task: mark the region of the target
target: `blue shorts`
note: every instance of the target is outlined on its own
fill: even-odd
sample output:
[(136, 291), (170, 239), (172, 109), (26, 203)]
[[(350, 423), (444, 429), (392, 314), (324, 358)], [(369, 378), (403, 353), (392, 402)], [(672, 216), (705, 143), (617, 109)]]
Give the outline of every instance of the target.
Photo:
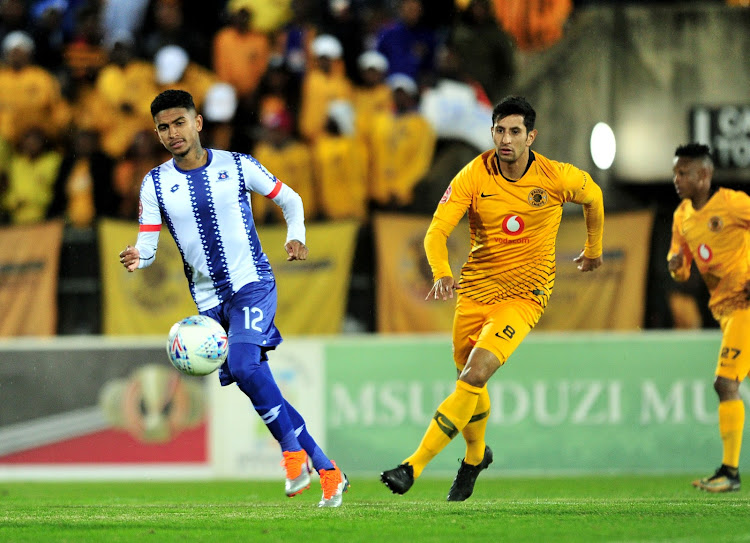
[(228, 300), (219, 305), (200, 313), (215, 319), (222, 324), (228, 334), (228, 340), (230, 347), (234, 343), (252, 343), (267, 349), (273, 348), (280, 344), (283, 339), (274, 322), (277, 303), (276, 281), (252, 282), (244, 286)]
[[(220, 383), (224, 386), (236, 382), (227, 362), (231, 357), (233, 365), (240, 364), (252, 368), (268, 360), (267, 351), (272, 350), (284, 340), (274, 323), (277, 301), (276, 286), (275, 282), (253, 282), (244, 286), (227, 301), (201, 313), (218, 321), (228, 331), (229, 356), (219, 370)], [(233, 344), (252, 344), (260, 346), (259, 359), (244, 360), (241, 358), (248, 355), (243, 348), (233, 348)]]

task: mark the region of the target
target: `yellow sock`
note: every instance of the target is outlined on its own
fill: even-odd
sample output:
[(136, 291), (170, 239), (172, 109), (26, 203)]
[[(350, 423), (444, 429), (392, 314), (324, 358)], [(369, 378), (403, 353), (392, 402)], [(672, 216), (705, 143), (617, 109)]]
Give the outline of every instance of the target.
[(486, 445), (485, 441), (486, 427), (489, 419), (490, 409), (490, 398), (486, 386), (481, 389), (475, 410), (468, 423), (462, 431), (463, 436), (466, 442), (466, 452), (464, 461), (468, 464), (473, 465), (479, 465), (483, 459)]
[(417, 450), (402, 463), (408, 463), (413, 467), (415, 479), (421, 474), (425, 466), (465, 427), (475, 410), (478, 398), (482, 389), (458, 380), (455, 391), (440, 404)]
[(745, 414), (744, 404), (742, 400), (731, 400), (719, 403), (719, 428), (723, 446), (723, 464), (735, 468), (739, 466), (740, 451), (742, 442)]

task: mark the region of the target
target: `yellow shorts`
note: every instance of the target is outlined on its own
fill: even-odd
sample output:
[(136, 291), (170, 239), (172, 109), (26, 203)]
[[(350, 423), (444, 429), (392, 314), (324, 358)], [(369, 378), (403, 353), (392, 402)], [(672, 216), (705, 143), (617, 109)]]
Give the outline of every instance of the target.
[(491, 304), (480, 303), (466, 296), (459, 294), (457, 300), (453, 328), (453, 352), (455, 365), (460, 371), (466, 365), (471, 350), (475, 347), (480, 347), (494, 354), (503, 365), (542, 316), (543, 308), (538, 304), (530, 300), (509, 300)]
[(736, 310), (727, 316), (720, 319), (719, 323), (723, 333), (717, 366), (715, 375), (733, 380), (742, 381), (750, 372), (750, 308), (746, 309)]

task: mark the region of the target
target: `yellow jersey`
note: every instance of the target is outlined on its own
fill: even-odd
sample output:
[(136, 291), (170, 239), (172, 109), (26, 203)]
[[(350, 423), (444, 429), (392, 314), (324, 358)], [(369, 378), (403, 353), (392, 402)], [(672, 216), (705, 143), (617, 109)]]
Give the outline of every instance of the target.
[(554, 285), (555, 273), (555, 242), (562, 216), (564, 203), (571, 202), (583, 205), (587, 228), (587, 238), (584, 249), (586, 258), (601, 257), (604, 213), (601, 190), (588, 173), (570, 164), (553, 161), (531, 151), (527, 169), (519, 180), (509, 180), (502, 175), (495, 151), (491, 150), (480, 155), (466, 166), (455, 176), (438, 205), (425, 240), (425, 247), (435, 280), (452, 275), (448, 261), (446, 248), (432, 241), (441, 237), (430, 237), (431, 231), (439, 230), (446, 239), (466, 212), (468, 212), (471, 248), (467, 262), (463, 265), (458, 286), (459, 292), (477, 301), (490, 304), (509, 299), (530, 299), (546, 307)]
[(329, 220), (350, 219), (364, 220), (367, 214), (366, 197), (367, 162), (367, 151), (364, 143), (353, 137), (322, 134), (312, 146), (314, 176), (316, 183), (316, 194), (322, 218)]
[[(314, 187), (312, 153), (308, 145), (300, 141), (292, 140), (282, 147), (278, 148), (266, 142), (260, 142), (254, 149), (253, 156), (277, 178), (294, 189), (302, 198), (306, 218), (310, 219), (315, 218), (319, 211)], [(258, 225), (267, 222), (269, 211), (274, 222), (283, 222), (283, 213), (280, 207), (263, 195), (253, 192), (251, 198), (254, 219)]]
[(683, 266), (671, 275), (677, 280), (682, 282), (689, 277), (691, 264), (695, 263), (710, 292), (709, 307), (717, 320), (737, 309), (745, 309), (749, 304), (743, 288), (750, 279), (750, 197), (744, 192), (720, 188), (701, 209), (695, 210), (690, 199), (683, 200), (674, 213), (671, 243), (667, 261), (682, 250), (683, 256)]
[(437, 137), (435, 131), (426, 118), (416, 110), (399, 115), (389, 112), (382, 112), (373, 116), (369, 142), (371, 155), (370, 164), (369, 199), (384, 205), (395, 203), (401, 207), (412, 203), (414, 187), (428, 174), (433, 159)]
[(318, 137), (323, 134), (331, 102), (338, 100), (351, 101), (353, 92), (351, 83), (345, 75), (334, 70), (329, 75), (318, 69), (310, 69), (304, 77), (301, 93), (301, 103), (298, 124), (300, 134), (309, 141), (313, 141)]

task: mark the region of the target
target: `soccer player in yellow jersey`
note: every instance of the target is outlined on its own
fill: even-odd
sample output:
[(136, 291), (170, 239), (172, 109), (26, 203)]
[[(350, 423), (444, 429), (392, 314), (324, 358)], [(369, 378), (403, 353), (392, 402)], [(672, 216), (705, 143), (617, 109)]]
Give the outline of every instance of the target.
[(740, 490), (739, 461), (745, 415), (744, 404), (739, 393), (739, 386), (750, 371), (750, 198), (745, 192), (721, 188), (712, 193), (711, 188), (713, 165), (708, 146), (694, 143), (677, 147), (673, 168), (675, 189), (682, 201), (674, 213), (671, 244), (668, 256), (668, 268), (673, 278), (680, 282), (688, 279), (694, 261), (710, 292), (709, 308), (721, 327), (723, 334), (715, 375), (714, 387), (718, 395), (719, 430), (723, 446), (722, 464), (713, 475), (693, 482), (693, 486), (713, 493)]
[[(574, 259), (582, 273), (594, 270), (602, 264), (603, 205), (602, 192), (587, 173), (569, 164), (552, 161), (530, 149), (536, 137), (534, 109), (523, 97), (510, 96), (502, 100), (493, 110), (491, 133), (496, 148), (482, 153), (457, 174), (441, 199), (425, 238), (424, 244), (435, 282), (427, 297), (446, 300), (457, 291), (453, 336), (454, 361), (459, 371), (455, 391), (440, 404), (418, 448), (398, 466), (381, 474), (381, 480), (393, 493), (406, 493), (429, 461), (461, 432), (466, 442), (466, 454), (448, 495), (448, 501), (463, 501), (472, 494), (476, 478), (493, 460), (492, 450), (485, 444), (485, 433), (490, 407), (490, 400), (486, 385), (491, 376), (503, 365), (538, 321), (548, 303), (555, 279), (555, 242), (565, 202), (574, 202), (583, 206), (587, 235), (584, 251)], [(468, 210), (471, 235), (471, 250), (458, 282), (452, 276), (447, 251), (447, 238)]]

